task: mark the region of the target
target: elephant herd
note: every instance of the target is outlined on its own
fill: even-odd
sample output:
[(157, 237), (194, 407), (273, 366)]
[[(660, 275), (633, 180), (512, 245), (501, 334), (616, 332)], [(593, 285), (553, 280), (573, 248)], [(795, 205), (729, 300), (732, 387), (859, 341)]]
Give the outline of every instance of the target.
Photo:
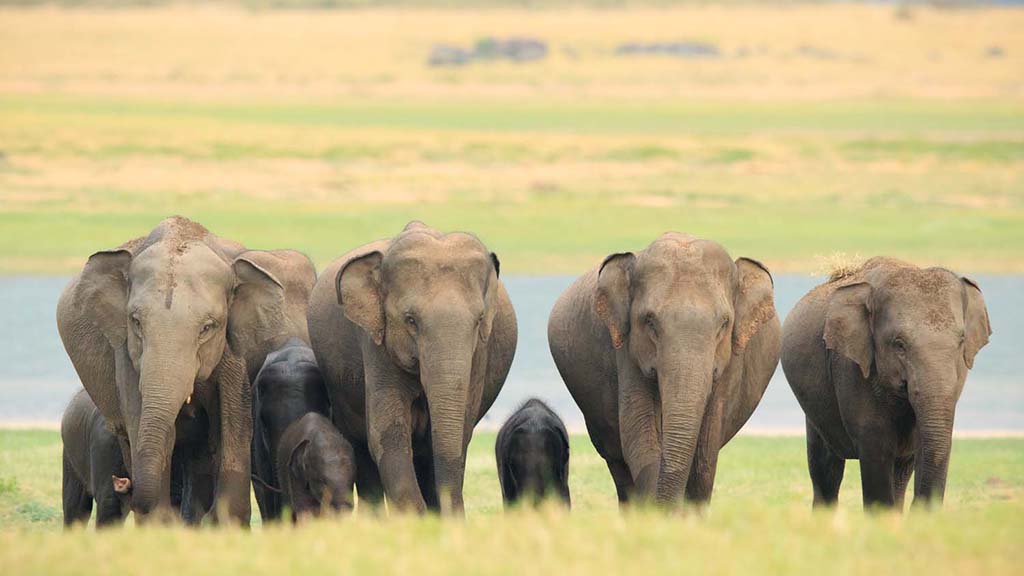
[[(291, 250), (250, 250), (182, 217), (171, 217), (144, 236), (92, 256), (60, 297), (56, 316), (61, 339), (85, 389), (74, 397), (62, 420), (65, 524), (89, 519), (95, 501), (98, 525), (120, 522), (130, 510), (138, 520), (179, 518), (190, 524), (212, 519), (249, 524), (251, 487), (266, 521), (290, 511), (293, 518), (352, 509), (354, 488), (362, 507), (461, 515), (467, 449), (475, 426), (494, 402), (509, 372), (518, 339), (515, 311), (500, 277), (499, 258), (470, 233), (443, 233), (413, 221), (397, 235), (344, 253), (318, 275), (308, 257)], [(945, 488), (955, 407), (975, 355), (992, 334), (978, 285), (943, 268), (920, 268), (891, 258), (873, 258), (856, 270), (835, 274), (800, 300), (782, 326), (774, 308), (773, 280), (765, 265), (748, 258), (732, 259), (719, 243), (667, 232), (642, 251), (613, 254), (577, 279), (560, 297), (549, 316), (548, 339), (553, 361), (584, 417), (591, 441), (608, 466), (620, 503), (701, 504), (711, 499), (719, 451), (752, 416), (779, 362), (806, 416), (807, 452), (815, 505), (835, 503), (847, 459), (860, 459), (864, 505), (901, 506), (911, 474), (915, 473), (915, 502), (941, 501)], [(498, 473), (505, 504), (552, 495), (568, 504), (569, 441), (562, 420), (542, 402), (531, 399), (508, 419), (495, 442)]]

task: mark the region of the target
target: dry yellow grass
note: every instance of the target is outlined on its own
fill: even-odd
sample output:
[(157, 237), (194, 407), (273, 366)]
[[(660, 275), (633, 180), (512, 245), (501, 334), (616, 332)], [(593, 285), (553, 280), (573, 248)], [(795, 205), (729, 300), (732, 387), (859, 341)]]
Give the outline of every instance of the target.
[[(390, 10), (251, 12), (226, 7), (75, 11), (55, 9), (0, 9), (0, 91), (10, 93), (63, 92), (193, 98), (320, 98), (344, 95), (360, 97), (559, 98), (595, 97), (638, 98), (682, 96), (708, 98), (809, 99), (865, 97), (1016, 98), (1022, 95), (1024, 60), (1024, 10), (994, 8), (971, 10), (911, 9), (909, 19), (898, 18), (895, 8), (877, 5), (810, 5), (806, 6), (696, 6), (683, 8), (611, 10), (573, 9), (531, 11), (510, 9), (448, 11)], [(426, 67), (426, 58), (434, 42), (470, 44), (485, 36), (530, 35), (549, 41), (551, 56), (540, 64), (470, 66), (457, 72)], [(716, 43), (727, 59), (624, 58), (613, 55), (615, 45), (629, 41), (667, 41), (689, 39)], [(985, 57), (991, 47), (1001, 48), (1002, 57)]]

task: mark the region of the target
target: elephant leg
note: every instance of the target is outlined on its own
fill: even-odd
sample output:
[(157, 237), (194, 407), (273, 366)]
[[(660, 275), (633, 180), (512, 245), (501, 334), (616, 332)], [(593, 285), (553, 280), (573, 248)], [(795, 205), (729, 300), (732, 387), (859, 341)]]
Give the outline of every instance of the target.
[(427, 508), (432, 511), (440, 512), (440, 502), (437, 492), (434, 470), (433, 452), (428, 428), (426, 435), (422, 438), (417, 439), (413, 452), (414, 467), (418, 484)]
[(879, 507), (892, 508), (896, 502), (894, 475), (895, 463), (893, 457), (887, 455), (879, 450), (870, 448), (861, 451), (860, 462), (861, 470), (863, 502), (865, 509), (869, 509)]
[(635, 487), (633, 482), (633, 478), (624, 460), (606, 460), (607, 465), (615, 486), (620, 507), (628, 504)]
[(251, 514), (251, 451), (252, 429), (251, 389), (244, 361), (240, 358), (225, 354), (215, 373), (218, 384), (220, 425), (219, 464), (216, 486), (216, 517), (218, 521), (228, 519), (245, 527), (249, 527)]
[(378, 469), (367, 447), (361, 444), (353, 444), (356, 468), (356, 474), (355, 481), (360, 509), (365, 505), (374, 510), (379, 509), (384, 501), (384, 490)]
[(120, 499), (113, 489), (113, 484), (111, 480), (106, 483), (110, 485), (109, 490), (105, 488), (101, 491), (97, 489), (96, 504), (96, 527), (104, 527), (123, 523), (125, 518)]
[(705, 505), (709, 503), (711, 498), (717, 469), (718, 446), (704, 446), (698, 445), (697, 452), (692, 463), (685, 493), (686, 500), (699, 505)]
[(87, 492), (86, 488), (78, 478), (66, 457), (62, 457), (63, 468), (62, 477), (62, 496), (64, 520), (64, 526), (69, 527), (78, 522), (87, 523), (91, 515), (93, 502), (92, 498)]
[(185, 480), (187, 487), (183, 495), (182, 517), (188, 525), (199, 525), (213, 507), (215, 498), (216, 478), (216, 467), (212, 455), (202, 448), (196, 448), (190, 451), (186, 465), (187, 472)]
[(905, 496), (910, 479), (914, 471), (915, 463), (915, 459), (913, 455), (905, 458), (897, 459), (894, 464), (894, 487), (896, 502), (896, 507), (901, 510), (903, 509)]
[(661, 460), (661, 436), (658, 425), (660, 421), (659, 408), (654, 396), (654, 390), (642, 377), (639, 370), (620, 349), (618, 363), (619, 374), (618, 425), (623, 458), (631, 473), (636, 495), (642, 498), (654, 499), (657, 489)]
[(411, 399), (397, 386), (379, 386), (374, 390), (367, 390), (367, 417), (369, 449), (378, 468), (389, 504), (396, 510), (422, 512), (426, 511), (426, 505), (418, 484), (413, 459), (411, 428)]
[(806, 427), (807, 461), (813, 489), (813, 507), (830, 506), (837, 504), (840, 487), (843, 480), (845, 468), (845, 459), (836, 455), (829, 447), (821, 436), (808, 421)]
[(701, 505), (705, 505), (710, 502), (714, 484), (717, 467), (717, 460), (721, 445), (720, 436), (722, 408), (721, 402), (713, 400), (706, 412), (698, 438), (693, 460), (687, 482), (685, 493), (686, 500)]

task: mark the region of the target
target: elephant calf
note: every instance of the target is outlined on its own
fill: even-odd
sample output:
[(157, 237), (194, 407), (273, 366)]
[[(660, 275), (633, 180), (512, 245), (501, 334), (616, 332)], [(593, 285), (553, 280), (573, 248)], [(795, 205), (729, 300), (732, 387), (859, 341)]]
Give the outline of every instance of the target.
[[(96, 525), (100, 527), (123, 523), (129, 509), (127, 474), (118, 438), (107, 428), (105, 420), (85, 390), (81, 390), (74, 396), (64, 413), (61, 423), (61, 434), (63, 445), (63, 487), (62, 491), (64, 524), (69, 527), (78, 522), (85, 523), (90, 519), (94, 500), (96, 504)], [(121, 489), (116, 491), (115, 484)]]
[(278, 349), (268, 355), (255, 380), (253, 391), (253, 422), (252, 467), (255, 479), (254, 490), (263, 521), (277, 520), (281, 517), (283, 504), (280, 492), (269, 490), (264, 486), (280, 486), (282, 481), (278, 474), (276, 458), (281, 441), (289, 427), (309, 413), (316, 413), (326, 416), (330, 415), (330, 408), (322, 376), (312, 351), (301, 339), (293, 338)]
[(915, 474), (915, 503), (942, 500), (947, 476), (955, 407), (976, 354), (988, 341), (991, 332), (987, 311), (980, 289), (974, 282), (941, 268), (924, 269), (893, 259), (880, 257), (869, 260), (859, 270), (834, 276), (802, 298), (787, 318), (783, 332), (782, 363), (785, 375), (806, 415), (808, 462), (816, 506), (836, 503), (847, 458), (860, 460), (864, 505), (902, 506), (911, 474)]
[(291, 505), (293, 522), (307, 516), (318, 516), (325, 510), (336, 512), (351, 510), (353, 506), (353, 488), (355, 477), (355, 467), (353, 449), (328, 418), (318, 413), (311, 412), (291, 424), (283, 434), (276, 453), (277, 475), (281, 480), (281, 492)]
[(513, 413), (500, 429), (495, 446), (495, 452), (502, 495), (506, 506), (517, 503), (520, 499), (529, 498), (535, 505), (550, 495), (557, 495), (568, 507), (571, 503), (568, 481), (569, 449), (568, 436), (563, 422), (554, 411), (539, 399), (534, 398), (529, 400)]

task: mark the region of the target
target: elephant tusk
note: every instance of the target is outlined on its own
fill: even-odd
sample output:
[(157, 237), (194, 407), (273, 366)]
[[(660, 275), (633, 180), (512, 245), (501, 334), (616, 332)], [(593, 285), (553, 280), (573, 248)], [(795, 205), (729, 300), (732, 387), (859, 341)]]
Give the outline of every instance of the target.
[(188, 395), (185, 402), (186, 404), (190, 404), (192, 400), (192, 394)]

